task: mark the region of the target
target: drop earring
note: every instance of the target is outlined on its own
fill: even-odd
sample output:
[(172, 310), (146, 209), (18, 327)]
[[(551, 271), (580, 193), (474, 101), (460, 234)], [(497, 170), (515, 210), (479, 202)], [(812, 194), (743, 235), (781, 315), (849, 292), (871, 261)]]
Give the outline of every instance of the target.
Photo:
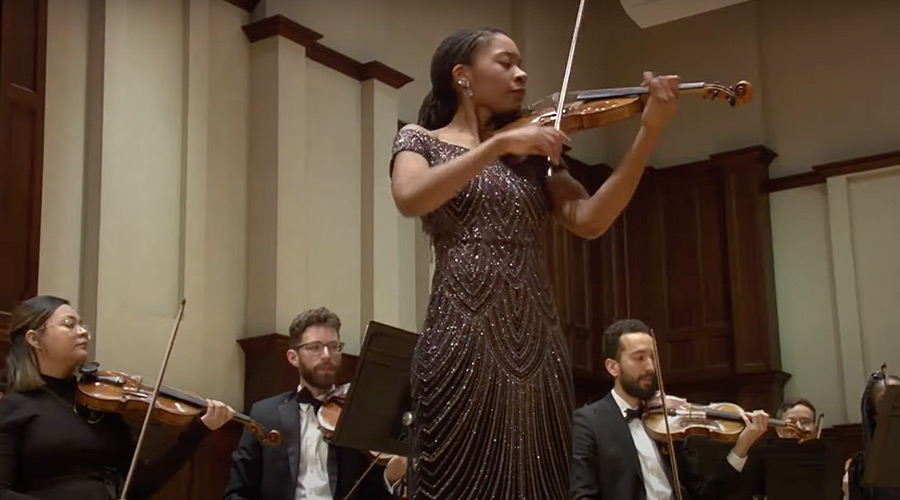
[(473, 93), (471, 89), (468, 81), (460, 80), (459, 79), (458, 84), (464, 89), (463, 91), (466, 96), (471, 98), (473, 95)]

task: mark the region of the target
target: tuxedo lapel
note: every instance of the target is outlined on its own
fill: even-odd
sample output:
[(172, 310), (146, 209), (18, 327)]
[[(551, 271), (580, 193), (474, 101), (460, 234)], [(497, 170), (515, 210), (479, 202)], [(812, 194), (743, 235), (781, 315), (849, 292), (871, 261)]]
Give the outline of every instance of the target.
[(291, 482), (291, 492), (296, 487), (299, 470), (300, 448), (300, 425), (299, 406), (296, 397), (296, 393), (291, 393), (279, 406), (279, 411), (281, 426), (283, 430), (282, 442), (286, 443), (292, 481)]
[(622, 451), (623, 457), (627, 460), (642, 485), (644, 480), (639, 458), (637, 450), (630, 430), (619, 407), (613, 397), (611, 392), (601, 402), (599, 409), (602, 414), (602, 420), (606, 425), (610, 426), (610, 434), (616, 439), (616, 447)]

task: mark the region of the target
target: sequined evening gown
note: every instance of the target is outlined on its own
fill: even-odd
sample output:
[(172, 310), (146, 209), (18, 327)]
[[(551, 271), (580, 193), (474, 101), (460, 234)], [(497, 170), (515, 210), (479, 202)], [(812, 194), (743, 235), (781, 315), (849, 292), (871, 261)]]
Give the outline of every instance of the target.
[[(558, 500), (568, 499), (574, 401), (568, 348), (562, 336), (544, 261), (543, 232), (550, 216), (550, 201), (542, 183), (546, 164), (511, 168), (498, 161), (489, 165), (454, 198), (423, 218), (425, 230), (431, 236), (436, 256), (436, 266), (424, 330), (414, 353), (412, 380), (415, 420), (412, 438), (410, 498), (417, 500), (498, 499)], [(433, 168), (466, 152), (466, 148), (444, 142), (422, 131), (403, 129), (396, 137), (393, 154), (409, 150), (424, 156)]]

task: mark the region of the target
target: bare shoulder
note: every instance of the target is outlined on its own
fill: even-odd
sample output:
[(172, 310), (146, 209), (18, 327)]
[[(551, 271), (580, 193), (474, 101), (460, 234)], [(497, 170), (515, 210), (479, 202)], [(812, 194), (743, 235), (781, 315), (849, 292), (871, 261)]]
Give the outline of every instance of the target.
[(432, 132), (417, 124), (410, 123), (403, 126), (399, 131), (408, 131), (417, 132), (431, 137), (435, 137)]

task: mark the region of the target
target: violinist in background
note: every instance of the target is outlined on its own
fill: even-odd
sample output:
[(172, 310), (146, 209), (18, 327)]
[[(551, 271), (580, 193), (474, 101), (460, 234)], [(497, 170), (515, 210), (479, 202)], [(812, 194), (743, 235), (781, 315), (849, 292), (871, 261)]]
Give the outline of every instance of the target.
[(887, 386), (900, 385), (900, 377), (879, 371), (872, 374), (867, 381), (861, 402), (861, 410), (863, 433), (863, 451), (855, 456), (850, 463), (846, 475), (849, 500), (900, 500), (900, 489), (896, 488), (871, 487), (861, 483), (864, 477), (868, 453), (873, 440), (881, 402), (885, 394)]
[[(250, 416), (269, 428), (282, 433), (282, 445), (278, 447), (264, 447), (252, 435), (245, 431), (236, 450), (232, 455), (230, 479), (224, 496), (224, 500), (342, 500), (362, 476), (371, 460), (360, 451), (329, 445), (318, 423), (317, 411), (330, 396), (346, 393), (347, 385), (336, 387), (335, 382), (340, 369), (343, 344), (339, 335), (341, 321), (336, 314), (323, 307), (303, 312), (294, 319), (289, 329), (290, 348), (286, 353), (288, 362), (299, 370), (298, 389), (259, 401), (252, 406)], [(373, 500), (391, 498), (390, 492), (397, 486), (405, 473), (405, 465), (397, 466), (404, 459), (396, 458), (386, 467), (376, 466), (367, 474), (352, 499)]]
[[(810, 401), (804, 398), (795, 398), (782, 403), (775, 417), (803, 429), (811, 429), (815, 427), (816, 423), (816, 408)], [(775, 427), (776, 434), (779, 438), (786, 439), (795, 439), (790, 430), (783, 427)]]
[[(0, 500), (109, 500), (118, 499), (134, 452), (131, 430), (120, 415), (88, 412), (76, 405), (77, 381), (73, 373), (88, 357), (87, 347), (90, 336), (78, 313), (65, 299), (49, 296), (40, 296), (25, 301), (15, 309), (12, 316), (11, 349), (7, 359), (7, 394), (0, 402)], [(129, 499), (143, 499), (152, 495), (183, 465), (209, 431), (218, 429), (233, 417), (233, 411), (221, 402), (208, 401), (209, 410), (181, 435), (177, 444), (151, 463), (141, 462), (129, 492)]]
[[(767, 468), (768, 458), (772, 453), (776, 453), (776, 446), (780, 440), (796, 441), (796, 437), (792, 434), (790, 430), (783, 427), (776, 427), (774, 433), (770, 433), (759, 443), (755, 447), (756, 449), (747, 464), (745, 473), (750, 490), (749, 494), (754, 498), (765, 499), (768, 492), (766, 481), (768, 473)], [(816, 425), (816, 408), (810, 401), (804, 398), (794, 398), (783, 402), (776, 414), (776, 418), (805, 430), (814, 429)]]
[[(648, 326), (639, 320), (628, 319), (615, 322), (604, 331), (603, 344), (606, 368), (615, 381), (613, 390), (603, 399), (574, 411), (574, 449), (571, 496), (572, 500), (668, 500), (674, 498), (669, 459), (664, 457), (645, 429), (641, 418), (643, 406), (657, 394), (653, 341)], [(742, 414), (746, 426), (717, 472), (711, 477), (704, 479), (695, 474), (696, 463), (683, 447), (675, 448), (684, 497), (696, 500), (719, 500), (740, 488), (740, 475), (751, 447), (767, 431), (768, 415), (761, 411)]]

